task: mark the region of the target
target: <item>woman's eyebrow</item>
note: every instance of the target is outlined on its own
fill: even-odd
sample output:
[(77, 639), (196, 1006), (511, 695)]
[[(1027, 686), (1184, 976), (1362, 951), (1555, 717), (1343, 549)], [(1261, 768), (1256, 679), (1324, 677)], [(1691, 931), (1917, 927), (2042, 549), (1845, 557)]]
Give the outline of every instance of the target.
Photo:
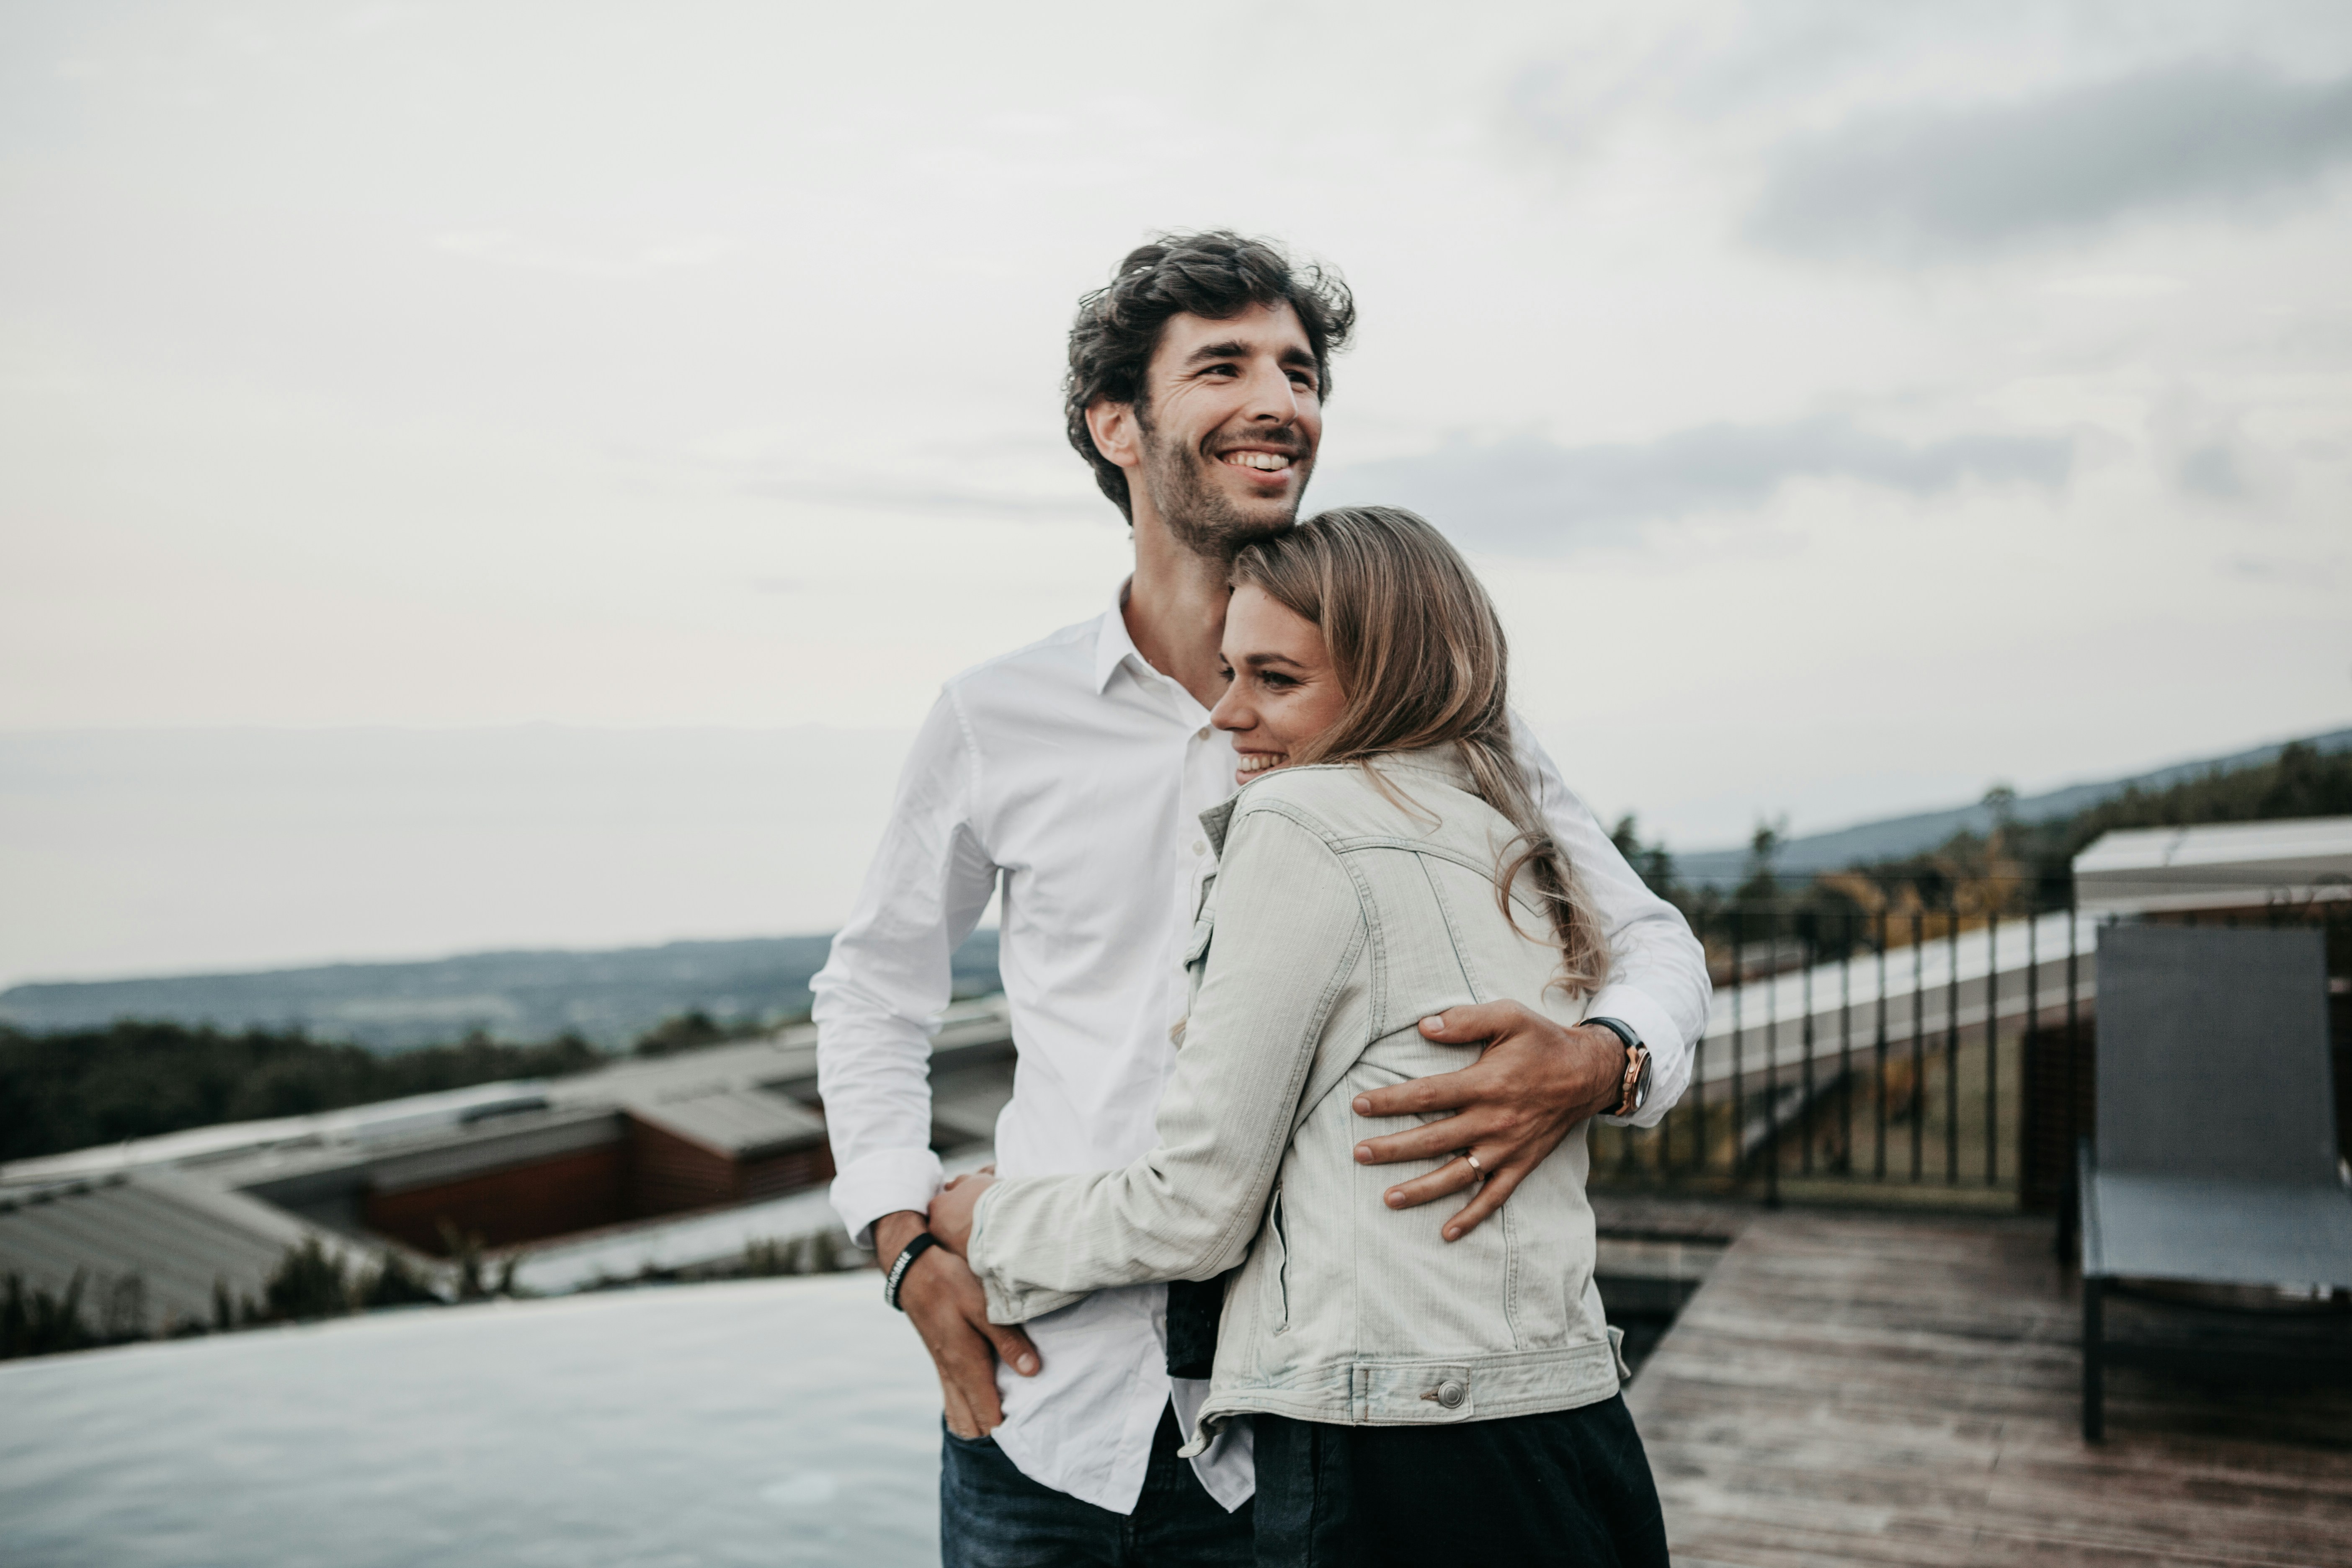
[(1301, 661), (1277, 652), (1244, 654), (1239, 662), (1255, 668), (1274, 664), (1283, 664), (1300, 668), (1307, 668)]

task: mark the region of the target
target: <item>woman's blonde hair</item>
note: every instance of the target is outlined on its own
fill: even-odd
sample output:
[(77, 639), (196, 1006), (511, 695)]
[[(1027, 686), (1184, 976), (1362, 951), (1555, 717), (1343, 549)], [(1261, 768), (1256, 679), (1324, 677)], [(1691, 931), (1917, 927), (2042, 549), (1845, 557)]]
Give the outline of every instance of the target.
[(1561, 984), (1571, 995), (1599, 991), (1609, 970), (1609, 951), (1573, 868), (1536, 809), (1514, 752), (1507, 700), (1507, 647), (1499, 619), (1481, 584), (1454, 548), (1426, 521), (1402, 508), (1365, 507), (1328, 510), (1278, 535), (1254, 541), (1234, 557), (1230, 579), (1234, 586), (1253, 585), (1321, 630), (1347, 703), (1339, 720), (1292, 757), (1293, 763), (1362, 763), (1380, 753), (1457, 743), (1478, 795), (1517, 831), (1497, 879), (1498, 901), (1509, 918), (1509, 890), (1525, 868), (1548, 910), (1561, 955)]

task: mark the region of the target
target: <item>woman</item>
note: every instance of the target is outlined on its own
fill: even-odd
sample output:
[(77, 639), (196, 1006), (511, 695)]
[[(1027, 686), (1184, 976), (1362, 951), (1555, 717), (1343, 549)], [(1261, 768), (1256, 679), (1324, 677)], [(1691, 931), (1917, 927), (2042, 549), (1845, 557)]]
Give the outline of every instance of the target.
[(1390, 508), (1330, 510), (1239, 554), (1223, 647), (1233, 683), (1212, 720), (1234, 735), (1243, 792), (1202, 819), (1220, 856), (1188, 947), (1192, 997), (1158, 1118), (1159, 1147), (1120, 1172), (959, 1182), (933, 1204), (932, 1234), (969, 1258), (997, 1322), (1023, 1322), (1105, 1287), (1154, 1280), (1229, 1280), (1195, 1449), (1223, 1421), (1251, 1417), (1258, 1477), (1256, 1531), (1261, 1563), (1666, 1563), (1663, 1529), (1645, 1458), (1619, 1394), (1621, 1366), (1594, 1283), (1585, 1141), (1574, 1135), (1517, 1187), (1494, 1224), (1436, 1229), (1382, 1203), (1400, 1173), (1358, 1164), (1358, 1141), (1412, 1124), (1365, 1127), (1350, 1103), (1364, 1089), (1459, 1067), (1458, 1053), (1423, 1039), (1417, 1020), (1453, 1005), (1509, 998), (1574, 1024), (1610, 962), (1568, 866), (1528, 799), (1510, 747), (1504, 637), (1490, 603), (1459, 555), (1417, 516)]

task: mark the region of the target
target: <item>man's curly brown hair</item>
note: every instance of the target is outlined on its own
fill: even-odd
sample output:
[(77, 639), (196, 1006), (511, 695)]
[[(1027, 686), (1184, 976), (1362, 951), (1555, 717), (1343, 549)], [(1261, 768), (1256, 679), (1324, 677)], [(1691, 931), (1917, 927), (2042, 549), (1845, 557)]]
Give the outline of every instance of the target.
[(1271, 242), (1221, 231), (1164, 234), (1129, 252), (1108, 285), (1083, 297), (1068, 340), (1068, 371), (1064, 383), (1066, 434), (1070, 444), (1094, 468), (1099, 489), (1131, 521), (1133, 513), (1126, 472), (1097, 450), (1087, 424), (1087, 411), (1098, 401), (1133, 405), (1148, 418), (1147, 369), (1166, 321), (1181, 313), (1224, 321), (1255, 305), (1288, 304), (1298, 317), (1317, 362), (1320, 396), (1329, 397), (1331, 356), (1345, 348), (1355, 323), (1356, 307), (1350, 291), (1337, 271), (1314, 263), (1295, 263)]

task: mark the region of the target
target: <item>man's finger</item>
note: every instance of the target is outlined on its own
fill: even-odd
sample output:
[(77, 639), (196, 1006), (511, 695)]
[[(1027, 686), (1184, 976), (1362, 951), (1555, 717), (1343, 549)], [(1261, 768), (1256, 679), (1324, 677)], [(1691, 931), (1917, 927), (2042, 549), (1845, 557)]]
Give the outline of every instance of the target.
[(1391, 1188), (1383, 1195), (1384, 1202), (1391, 1208), (1409, 1208), (1459, 1192), (1475, 1184), (1480, 1179), (1465, 1160), (1454, 1159), (1435, 1170)]
[(983, 1330), (994, 1347), (997, 1357), (1022, 1375), (1034, 1376), (1040, 1370), (1041, 1362), (1034, 1344), (1023, 1330), (1016, 1326), (986, 1323)]
[(952, 1383), (954, 1394), (962, 1403), (977, 1436), (992, 1429), (1003, 1420), (995, 1380), (994, 1360), (985, 1340), (974, 1334), (967, 1345), (958, 1345), (938, 1362), (943, 1385)]
[(974, 1419), (957, 1383), (941, 1368), (940, 1372), (943, 1407), (943, 1417), (950, 1433), (961, 1438), (971, 1440), (982, 1435), (982, 1430)]
[(1496, 1170), (1467, 1204), (1446, 1222), (1442, 1234), (1448, 1242), (1459, 1240), (1501, 1207), (1526, 1173), (1525, 1167), (1513, 1166), (1507, 1169)]
[(1367, 1164), (1391, 1163), (1412, 1160), (1440, 1158), (1465, 1148), (1475, 1147), (1483, 1140), (1503, 1131), (1501, 1114), (1490, 1109), (1479, 1109), (1358, 1143), (1355, 1153), (1358, 1163)]
[(1456, 1110), (1476, 1099), (1479, 1087), (1471, 1068), (1404, 1081), (1363, 1092), (1354, 1099), (1353, 1108), (1360, 1116), (1392, 1116)]
[(1525, 1022), (1529, 1016), (1524, 1005), (1514, 1001), (1458, 1005), (1421, 1020), (1421, 1030), (1425, 1038), (1440, 1044), (1480, 1044)]

